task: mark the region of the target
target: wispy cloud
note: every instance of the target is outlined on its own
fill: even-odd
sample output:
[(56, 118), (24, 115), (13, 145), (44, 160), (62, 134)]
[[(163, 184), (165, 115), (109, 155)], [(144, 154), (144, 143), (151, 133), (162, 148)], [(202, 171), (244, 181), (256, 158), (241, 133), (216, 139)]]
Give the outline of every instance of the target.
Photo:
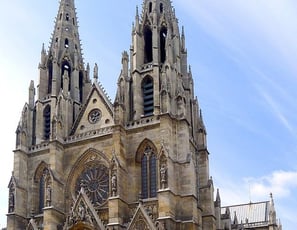
[(287, 117), (285, 115), (281, 108), (273, 97), (264, 91), (264, 89), (258, 89), (259, 93), (262, 97), (266, 103), (269, 107), (271, 111), (279, 121), (291, 134), (295, 136), (296, 135), (294, 127), (289, 121)]

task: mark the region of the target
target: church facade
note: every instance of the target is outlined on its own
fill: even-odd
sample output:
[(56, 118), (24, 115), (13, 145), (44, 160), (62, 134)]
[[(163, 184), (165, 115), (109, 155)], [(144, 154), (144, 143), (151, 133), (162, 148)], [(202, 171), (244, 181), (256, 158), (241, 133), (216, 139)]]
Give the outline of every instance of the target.
[[(221, 208), (219, 193), (214, 201), (214, 188), (212, 179), (209, 174), (209, 163), (205, 129), (197, 99), (194, 94), (193, 77), (187, 61), (184, 30), (180, 30), (176, 16), (170, 0), (144, 0), (141, 14), (136, 13), (132, 34), (132, 44), (129, 52), (122, 52), (122, 68), (118, 80), (115, 101), (111, 101), (98, 81), (98, 68), (96, 64), (91, 72), (89, 64), (84, 64), (79, 36), (74, 0), (61, 0), (49, 49), (42, 48), (39, 66), (39, 84), (36, 88), (32, 80), (29, 87), (29, 99), (23, 109), (21, 119), (16, 130), (16, 146), (14, 153), (13, 173), (9, 185), (9, 196), (7, 220), (7, 229), (51, 230), (108, 229), (120, 230), (149, 229), (183, 229), (188, 230), (243, 229), (244, 224), (235, 223), (235, 217), (228, 213), (229, 208)], [(280, 229), (276, 222), (275, 212), (272, 201), (267, 206), (269, 220), (265, 229), (274, 230)]]

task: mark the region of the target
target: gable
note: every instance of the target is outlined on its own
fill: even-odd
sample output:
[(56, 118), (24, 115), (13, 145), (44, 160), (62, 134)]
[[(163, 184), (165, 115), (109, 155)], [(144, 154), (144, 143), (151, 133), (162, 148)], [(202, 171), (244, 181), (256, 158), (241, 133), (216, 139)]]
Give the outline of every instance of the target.
[(138, 229), (147, 230), (156, 230), (156, 228), (154, 224), (152, 219), (149, 216), (142, 205), (140, 203), (133, 217), (131, 222), (128, 227), (127, 230), (134, 230)]
[(105, 228), (102, 222), (96, 212), (91, 202), (87, 196), (83, 188), (81, 188), (81, 190), (76, 200), (75, 201), (70, 213), (65, 224), (64, 228), (69, 229), (93, 229), (104, 230)]
[(72, 133), (75, 135), (85, 133), (91, 131), (100, 129), (114, 125), (113, 116), (112, 106), (100, 88), (95, 84), (89, 95), (88, 99), (77, 120), (74, 125)]

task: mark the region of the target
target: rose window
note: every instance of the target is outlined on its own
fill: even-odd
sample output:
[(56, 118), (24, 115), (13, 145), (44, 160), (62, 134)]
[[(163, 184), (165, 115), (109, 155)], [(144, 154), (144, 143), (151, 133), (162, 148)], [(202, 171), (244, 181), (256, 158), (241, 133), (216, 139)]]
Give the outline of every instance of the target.
[(91, 167), (86, 168), (81, 174), (78, 178), (76, 184), (76, 192), (78, 193), (82, 187), (88, 196), (89, 198), (95, 206), (100, 206), (104, 204), (104, 203), (107, 199), (109, 195), (109, 175), (108, 168), (105, 166), (101, 164), (97, 165), (95, 165)]
[(101, 118), (101, 111), (98, 109), (93, 109), (89, 114), (88, 118), (90, 123), (93, 124), (97, 123)]

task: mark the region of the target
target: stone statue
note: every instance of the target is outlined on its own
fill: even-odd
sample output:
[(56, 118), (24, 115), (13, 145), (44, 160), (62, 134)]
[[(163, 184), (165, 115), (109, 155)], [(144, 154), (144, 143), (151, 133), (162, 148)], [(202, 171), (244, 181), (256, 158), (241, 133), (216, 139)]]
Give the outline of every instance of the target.
[(96, 79), (97, 81), (98, 77), (98, 67), (97, 63), (95, 63), (94, 70), (94, 79)]
[(117, 177), (115, 173), (112, 175), (111, 182), (112, 192), (112, 196), (116, 196), (117, 194)]
[(51, 191), (52, 193), (51, 188), (49, 184), (46, 189), (46, 205), (47, 207), (51, 206)]
[(167, 180), (167, 168), (165, 164), (163, 163), (161, 166), (160, 171), (161, 187), (163, 190), (166, 186)]
[(78, 207), (78, 215), (81, 221), (82, 219), (82, 222), (85, 218), (85, 209), (82, 204)]

